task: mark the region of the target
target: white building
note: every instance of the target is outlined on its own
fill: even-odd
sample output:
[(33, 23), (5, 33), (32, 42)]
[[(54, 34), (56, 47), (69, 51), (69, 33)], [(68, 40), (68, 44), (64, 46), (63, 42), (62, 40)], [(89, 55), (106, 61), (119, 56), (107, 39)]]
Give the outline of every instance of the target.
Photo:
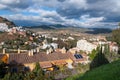
[(56, 43), (51, 43), (50, 45), (55, 49), (59, 48), (58, 47), (58, 44)]
[(48, 48), (53, 47), (53, 49), (57, 49), (58, 48), (58, 44), (57, 43), (53, 43), (47, 44), (48, 43), (44, 44), (43, 45), (42, 49), (44, 49)]
[(78, 49), (86, 52), (87, 54), (92, 52), (92, 50), (97, 48), (97, 45), (91, 43), (86, 40), (79, 40), (77, 43), (77, 47)]
[(53, 37), (52, 39), (53, 41), (58, 40), (58, 38)]
[(113, 42), (110, 44), (109, 43), (110, 50), (111, 52), (118, 53), (119, 47), (118, 48), (117, 43)]
[(76, 40), (72, 37), (70, 36), (66, 39), (69, 40)]
[(8, 31), (8, 25), (5, 23), (0, 23), (0, 31)]

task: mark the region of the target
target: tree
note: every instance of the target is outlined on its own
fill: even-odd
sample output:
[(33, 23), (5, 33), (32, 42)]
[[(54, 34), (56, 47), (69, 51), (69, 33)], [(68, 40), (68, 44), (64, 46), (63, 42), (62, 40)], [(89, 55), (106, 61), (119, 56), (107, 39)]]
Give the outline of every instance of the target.
[[(112, 33), (112, 40), (116, 42), (117, 42), (117, 43), (119, 47), (118, 53), (120, 54), (120, 28), (119, 29), (113, 30)], [(120, 22), (119, 25), (120, 26)]]
[(2, 80), (10, 80), (10, 75), (12, 74), (9, 73), (7, 74), (6, 74)]
[(101, 47), (93, 60), (90, 65), (90, 69), (93, 69), (102, 65), (109, 63), (109, 62), (105, 56), (102, 52), (102, 48)]
[(40, 64), (37, 62), (35, 67), (33, 71), (34, 76), (34, 80), (44, 80), (44, 73), (41, 67), (40, 68)]
[(24, 74), (20, 73), (10, 73), (6, 74), (4, 78), (1, 80), (23, 80), (24, 78)]
[(0, 61), (0, 78), (3, 78), (7, 71), (6, 67), (7, 65), (2, 61)]
[(89, 53), (90, 60), (93, 60), (96, 55), (98, 50), (93, 49), (91, 53), (90, 55)]
[(76, 47), (77, 42), (76, 38), (75, 40), (70, 40), (66, 41), (67, 46), (65, 47), (68, 49), (75, 47)]
[(120, 29), (115, 29), (117, 30), (113, 30), (112, 33), (112, 37), (113, 41), (117, 42), (120, 47)]

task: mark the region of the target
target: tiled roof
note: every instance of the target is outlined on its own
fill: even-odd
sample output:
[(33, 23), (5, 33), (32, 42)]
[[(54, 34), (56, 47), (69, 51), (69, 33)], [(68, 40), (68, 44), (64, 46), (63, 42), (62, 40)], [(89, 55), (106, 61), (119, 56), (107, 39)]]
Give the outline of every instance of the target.
[(61, 61), (55, 61), (54, 64), (56, 65), (60, 65), (63, 64), (61, 65), (68, 64), (63, 60), (59, 60)]
[(51, 67), (52, 67), (52, 64), (49, 62), (44, 62), (40, 63), (40, 65), (42, 68)]
[(34, 56), (29, 56), (28, 54), (24, 53), (20, 54), (9, 54), (8, 64), (9, 63), (13, 61), (16, 61), (18, 63), (33, 63), (35, 60)]
[(65, 59), (69, 59), (69, 56), (67, 54), (63, 54), (59, 52), (55, 52), (51, 54), (50, 54), (47, 56), (50, 61), (57, 60)]
[(8, 63), (13, 62), (11, 61), (16, 61), (18, 63), (29, 63), (40, 62), (53, 61), (58, 60), (62, 60), (69, 59), (69, 58), (68, 54), (64, 54), (55, 52), (50, 54), (43, 53), (39, 53), (32, 55), (34, 56), (30, 56), (26, 53), (16, 54), (9, 54), (9, 58)]
[(83, 58), (76, 59), (74, 56), (75, 55), (70, 53), (68, 54), (71, 59), (75, 62), (79, 62), (87, 60), (86, 59), (85, 55), (83, 56), (82, 54)]

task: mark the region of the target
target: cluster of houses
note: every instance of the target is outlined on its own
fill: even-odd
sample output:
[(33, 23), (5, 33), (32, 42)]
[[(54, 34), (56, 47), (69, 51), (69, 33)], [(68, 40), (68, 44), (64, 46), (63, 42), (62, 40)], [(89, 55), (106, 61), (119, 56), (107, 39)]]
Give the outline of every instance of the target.
[[(98, 44), (88, 42), (87, 40), (79, 40), (76, 47), (71, 49), (67, 51), (66, 50), (65, 48), (59, 49), (57, 46), (57, 44), (54, 44), (55, 45), (54, 50), (49, 48), (46, 52), (43, 52), (39, 51), (39, 49), (35, 51), (31, 50), (30, 50), (26, 52), (21, 52), (18, 48), (18, 53), (10, 53), (10, 54), (5, 52), (5, 49), (3, 49), (3, 53), (0, 54), (0, 59), (6, 63), (11, 65), (12, 66), (14, 67), (10, 69), (13, 70), (17, 70), (17, 69), (21, 64), (25, 66), (22, 68), (30, 68), (28, 69), (33, 70), (35, 66), (35, 63), (38, 62), (39, 62), (40, 66), (46, 71), (47, 70), (52, 71), (58, 66), (67, 66), (69, 68), (74, 68), (74, 64), (80, 63), (83, 64), (88, 64), (90, 62), (89, 58), (90, 57), (86, 55), (89, 54), (90, 54), (92, 50), (97, 48), (97, 45), (101, 42), (98, 42)], [(109, 44), (111, 52), (112, 51), (117, 52), (118, 50), (118, 48), (115, 42), (102, 42), (105, 44)], [(82, 54), (78, 53), (77, 52), (81, 50), (84, 51)], [(52, 45), (53, 43), (49, 44), (46, 45)], [(44, 46), (44, 44), (42, 48), (46, 48)]]
[(111, 52), (113, 52), (117, 54), (119, 49), (119, 48), (116, 42), (108, 41), (96, 41), (90, 42), (84, 39), (79, 40), (77, 42), (77, 46), (76, 47), (71, 49), (71, 50), (76, 51), (81, 51), (79, 50), (86, 52), (84, 53), (89, 54), (94, 50), (96, 50), (98, 46), (106, 47), (104, 46), (107, 45), (108, 45), (110, 53)]
[(3, 32), (8, 32), (8, 34), (12, 34), (11, 35), (15, 33), (22, 34), (20, 35), (25, 35), (25, 31), (27, 31), (20, 26), (18, 27), (13, 27), (9, 28), (9, 26), (5, 23), (0, 23), (0, 31)]
[[(105, 38), (98, 37), (97, 39), (93, 38), (92, 37), (89, 41), (85, 39), (78, 40), (76, 46), (77, 47), (72, 48), (67, 51), (64, 47), (61, 49), (58, 48), (58, 44), (56, 43), (47, 43), (46, 39), (42, 42), (42, 46), (38, 44), (35, 45), (39, 46), (34, 49), (28, 50), (24, 51), (26, 52), (21, 52), (23, 51), (19, 49), (18, 48), (17, 53), (6, 53), (6, 51), (4, 48), (2, 53), (0, 53), (0, 60), (1, 60), (13, 67), (11, 70), (17, 70), (18, 67), (22, 65), (24, 66), (21, 68), (30, 68), (28, 69), (33, 70), (36, 62), (39, 62), (40, 66), (46, 71), (46, 70), (50, 70), (51, 71), (55, 69), (55, 67), (60, 66), (67, 66), (69, 68), (74, 68), (74, 64), (80, 63), (83, 64), (88, 64), (90, 62), (89, 57), (87, 54), (89, 54), (100, 45), (104, 45), (105, 44), (109, 45), (110, 51), (113, 52), (117, 53), (118, 51), (118, 47), (116, 43), (114, 42), (108, 41), (107, 42)], [(26, 35), (25, 30), (20, 27), (15, 27), (8, 29), (8, 26), (2, 23), (0, 25), (1, 26), (6, 26), (5, 29), (1, 29), (1, 27), (0, 28), (0, 30), (7, 30), (9, 34), (18, 33), (22, 35)], [(70, 36), (65, 40), (74, 40), (74, 38)], [(32, 35), (30, 38), (32, 41), (34, 36), (36, 36), (37, 37), (35, 33), (32, 33), (33, 37)], [(58, 40), (58, 38), (53, 37), (52, 40)], [(47, 50), (43, 52), (39, 50), (41, 49), (45, 49)], [(45, 35), (41, 35), (43, 36), (38, 36), (39, 38), (37, 39), (39, 39)], [(82, 51), (82, 53), (78, 53), (81, 51)], [(65, 41), (64, 39), (63, 41)], [(101, 39), (103, 40), (100, 40)]]
[(4, 23), (0, 23), (0, 31), (4, 31), (2, 32), (7, 31), (8, 31), (8, 25)]

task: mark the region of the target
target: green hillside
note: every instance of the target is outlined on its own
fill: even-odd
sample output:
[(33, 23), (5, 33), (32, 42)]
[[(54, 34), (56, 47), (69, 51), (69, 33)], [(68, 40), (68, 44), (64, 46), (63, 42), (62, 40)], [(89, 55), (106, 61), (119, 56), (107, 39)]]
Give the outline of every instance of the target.
[(70, 77), (65, 80), (120, 80), (120, 60), (119, 60), (117, 61), (116, 61), (106, 65), (104, 65), (100, 67), (87, 72), (83, 75), (81, 76), (82, 75), (78, 75), (71, 77)]

